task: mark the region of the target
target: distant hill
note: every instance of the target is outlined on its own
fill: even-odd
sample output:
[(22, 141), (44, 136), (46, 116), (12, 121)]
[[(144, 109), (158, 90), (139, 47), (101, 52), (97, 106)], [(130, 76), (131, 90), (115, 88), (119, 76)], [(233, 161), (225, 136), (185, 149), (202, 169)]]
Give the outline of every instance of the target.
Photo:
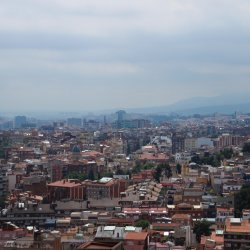
[(210, 97), (197, 97), (183, 100), (171, 105), (165, 106), (154, 107), (140, 108), (126, 109), (127, 112), (141, 113), (148, 114), (165, 114), (163, 115), (174, 113), (190, 115), (193, 114), (211, 114), (217, 112), (225, 114), (231, 114), (236, 111), (247, 113), (248, 111), (250, 114), (250, 95), (246, 94), (239, 95), (233, 95)]

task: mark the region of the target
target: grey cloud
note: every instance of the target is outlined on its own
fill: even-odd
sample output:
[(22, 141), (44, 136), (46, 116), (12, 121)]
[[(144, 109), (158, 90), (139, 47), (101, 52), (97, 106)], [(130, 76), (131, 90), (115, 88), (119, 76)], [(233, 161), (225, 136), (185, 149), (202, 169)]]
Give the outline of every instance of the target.
[(250, 33), (248, 24), (250, 20), (250, 4), (246, 1), (158, 1), (133, 1), (114, 2), (110, 0), (96, 1), (67, 1), (62, 0), (17, 1), (0, 2), (0, 82), (0, 104), (8, 103), (8, 106), (2, 108), (14, 110), (16, 108), (28, 109), (32, 101), (34, 109), (50, 108), (57, 109), (90, 109), (121, 107), (140, 107), (152, 105), (165, 105), (186, 98), (196, 96), (211, 96), (226, 93), (235, 92), (239, 90), (250, 91), (248, 81), (250, 74)]

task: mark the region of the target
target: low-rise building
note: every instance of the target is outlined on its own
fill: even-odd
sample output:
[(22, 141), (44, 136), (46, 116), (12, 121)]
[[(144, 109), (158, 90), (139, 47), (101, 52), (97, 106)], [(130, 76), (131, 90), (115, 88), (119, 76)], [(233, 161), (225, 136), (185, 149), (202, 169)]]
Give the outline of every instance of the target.
[(239, 218), (229, 218), (225, 221), (224, 242), (224, 250), (247, 249), (250, 249), (250, 221)]

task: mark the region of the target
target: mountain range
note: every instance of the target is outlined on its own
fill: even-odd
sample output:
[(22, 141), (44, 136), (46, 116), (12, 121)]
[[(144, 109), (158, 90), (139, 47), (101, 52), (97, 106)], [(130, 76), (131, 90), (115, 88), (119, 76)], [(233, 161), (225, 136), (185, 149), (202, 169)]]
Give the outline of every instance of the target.
[(238, 95), (229, 95), (209, 97), (196, 97), (188, 99), (182, 100), (173, 104), (169, 105), (156, 107), (138, 108), (126, 109), (127, 112), (149, 114), (161, 114), (168, 115), (172, 113), (175, 113), (183, 115), (202, 114), (206, 115), (216, 113), (216, 112), (224, 114), (231, 114), (235, 112), (235, 111), (245, 113), (250, 113), (250, 94), (240, 94)]

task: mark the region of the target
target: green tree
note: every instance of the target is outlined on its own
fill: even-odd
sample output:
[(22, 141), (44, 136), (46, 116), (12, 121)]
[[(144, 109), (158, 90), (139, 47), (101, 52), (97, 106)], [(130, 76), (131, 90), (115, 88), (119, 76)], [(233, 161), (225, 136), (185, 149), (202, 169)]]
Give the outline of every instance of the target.
[(100, 173), (100, 178), (97, 179), (99, 179), (103, 177), (107, 177), (112, 178), (113, 176), (113, 172), (105, 172), (101, 174)]
[(137, 227), (142, 227), (144, 229), (149, 227), (150, 223), (149, 221), (145, 220), (140, 220), (136, 222), (135, 225)]
[(124, 170), (123, 170), (119, 168), (117, 169), (115, 174), (118, 175), (124, 175), (125, 174)]
[(172, 170), (169, 164), (162, 164), (161, 166), (164, 171), (165, 176), (168, 178), (172, 177)]
[(168, 178), (172, 177), (172, 170), (169, 164), (163, 163), (161, 164), (160, 164), (156, 167), (154, 175), (155, 180), (158, 182), (160, 182), (160, 178), (162, 174), (163, 171), (164, 173), (164, 175)]
[(211, 231), (210, 229), (211, 223), (206, 220), (200, 220), (202, 221), (197, 221), (194, 226), (194, 229), (193, 230), (196, 235), (196, 239), (199, 243), (200, 242), (202, 234), (203, 235), (207, 236), (211, 235)]
[(242, 209), (245, 209), (250, 207), (250, 184), (248, 183), (246, 184), (244, 184), (239, 192), (235, 194), (235, 214), (237, 217), (241, 217), (242, 213)]
[(196, 155), (191, 158), (191, 162), (193, 162), (200, 165), (202, 164), (202, 162), (201, 158), (197, 155)]
[(87, 176), (84, 174), (82, 173), (73, 172), (69, 173), (66, 177), (68, 179), (79, 179), (81, 181), (85, 180), (86, 178), (87, 180)]
[(243, 147), (242, 151), (246, 153), (249, 153), (250, 151), (250, 142), (246, 142)]
[(1, 197), (0, 200), (0, 209), (6, 208), (5, 207), (6, 205), (5, 200), (6, 202), (6, 197)]
[(140, 163), (137, 163), (135, 167), (132, 169), (132, 173), (135, 174), (140, 172), (142, 167)]
[(223, 154), (224, 158), (229, 159), (231, 159), (233, 155), (233, 150), (231, 147), (230, 149), (226, 148), (222, 151), (220, 152)]
[(154, 179), (158, 182), (160, 182), (160, 179), (162, 171), (162, 167), (159, 165), (158, 165), (155, 170), (154, 175)]
[(127, 175), (129, 175), (129, 178), (131, 178), (131, 174), (132, 174), (130, 170), (128, 170), (124, 173)]
[(181, 174), (182, 166), (178, 163), (176, 166), (176, 170), (177, 174)]
[(149, 169), (153, 169), (155, 166), (152, 164), (145, 164), (144, 166), (143, 164), (143, 169), (148, 170)]
[(91, 168), (88, 174), (88, 179), (91, 180), (95, 180), (94, 172), (92, 168)]

